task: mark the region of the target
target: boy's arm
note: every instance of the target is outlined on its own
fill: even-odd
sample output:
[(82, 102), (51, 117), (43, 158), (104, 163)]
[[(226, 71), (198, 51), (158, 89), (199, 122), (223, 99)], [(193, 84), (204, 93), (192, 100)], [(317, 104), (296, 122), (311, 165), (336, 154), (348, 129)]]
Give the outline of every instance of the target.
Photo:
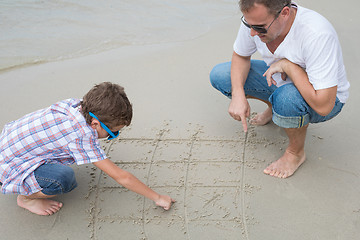
[(154, 201), (157, 205), (162, 207), (166, 210), (170, 209), (172, 203), (175, 202), (171, 197), (165, 195), (161, 195), (157, 193), (143, 183), (132, 174), (120, 168), (111, 161), (109, 159), (105, 159), (94, 163), (93, 164), (111, 177), (117, 182), (121, 185), (130, 190), (137, 193), (142, 195)]

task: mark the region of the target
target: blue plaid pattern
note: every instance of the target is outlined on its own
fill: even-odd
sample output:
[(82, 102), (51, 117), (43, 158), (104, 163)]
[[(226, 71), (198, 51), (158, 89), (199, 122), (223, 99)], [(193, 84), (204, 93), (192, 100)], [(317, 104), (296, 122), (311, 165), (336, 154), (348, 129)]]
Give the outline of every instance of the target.
[(39, 110), (24, 116), (21, 119), (11, 122), (5, 126), (0, 136), (0, 182), (3, 184), (1, 189), (2, 193), (15, 193), (23, 195), (30, 195), (42, 190), (34, 177), (34, 172), (40, 165), (50, 162), (57, 162), (66, 165), (76, 163), (77, 165), (96, 162), (107, 158), (99, 142), (97, 132), (88, 125), (80, 111), (80, 100), (76, 99), (68, 99), (51, 105), (49, 108)]

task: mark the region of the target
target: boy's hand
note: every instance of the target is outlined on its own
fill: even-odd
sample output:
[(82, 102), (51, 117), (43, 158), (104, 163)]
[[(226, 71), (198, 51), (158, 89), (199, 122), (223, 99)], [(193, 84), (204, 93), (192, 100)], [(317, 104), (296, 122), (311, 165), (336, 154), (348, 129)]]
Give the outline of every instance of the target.
[(170, 197), (166, 195), (159, 195), (159, 198), (158, 199), (154, 201), (156, 205), (161, 207), (165, 209), (163, 210), (169, 210), (173, 202), (174, 204), (175, 200), (174, 200)]

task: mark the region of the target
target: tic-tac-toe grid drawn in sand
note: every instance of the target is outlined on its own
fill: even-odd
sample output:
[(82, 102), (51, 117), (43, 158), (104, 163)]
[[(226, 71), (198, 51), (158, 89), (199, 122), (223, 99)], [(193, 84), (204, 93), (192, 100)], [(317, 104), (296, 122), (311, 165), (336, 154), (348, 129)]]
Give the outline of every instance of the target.
[(162, 129), (156, 134), (156, 138), (122, 138), (105, 144), (104, 148), (111, 159), (120, 167), (132, 173), (149, 186), (161, 194), (168, 194), (177, 201), (169, 211), (165, 211), (155, 206), (153, 202), (120, 186), (116, 182), (94, 168), (93, 176), (94, 181), (90, 188), (95, 194), (89, 211), (91, 239), (104, 239), (117, 238), (119, 233), (125, 239), (248, 239), (248, 224), (253, 224), (257, 221), (247, 213), (246, 196), (252, 188), (245, 180), (246, 169), (244, 157), (245, 139), (243, 135), (236, 139), (217, 139), (209, 137), (202, 139), (200, 129), (189, 134), (190, 138), (168, 138), (166, 129)]

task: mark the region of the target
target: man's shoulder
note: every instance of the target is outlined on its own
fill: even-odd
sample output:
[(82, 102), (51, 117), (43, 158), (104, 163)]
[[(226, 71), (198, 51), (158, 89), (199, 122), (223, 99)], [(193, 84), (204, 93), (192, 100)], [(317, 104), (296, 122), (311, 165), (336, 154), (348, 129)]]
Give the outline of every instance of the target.
[(298, 11), (297, 13), (298, 15), (296, 19), (296, 32), (304, 36), (310, 36), (315, 37), (321, 35), (336, 35), (336, 32), (334, 28), (327, 18), (315, 11), (304, 7), (298, 6)]

